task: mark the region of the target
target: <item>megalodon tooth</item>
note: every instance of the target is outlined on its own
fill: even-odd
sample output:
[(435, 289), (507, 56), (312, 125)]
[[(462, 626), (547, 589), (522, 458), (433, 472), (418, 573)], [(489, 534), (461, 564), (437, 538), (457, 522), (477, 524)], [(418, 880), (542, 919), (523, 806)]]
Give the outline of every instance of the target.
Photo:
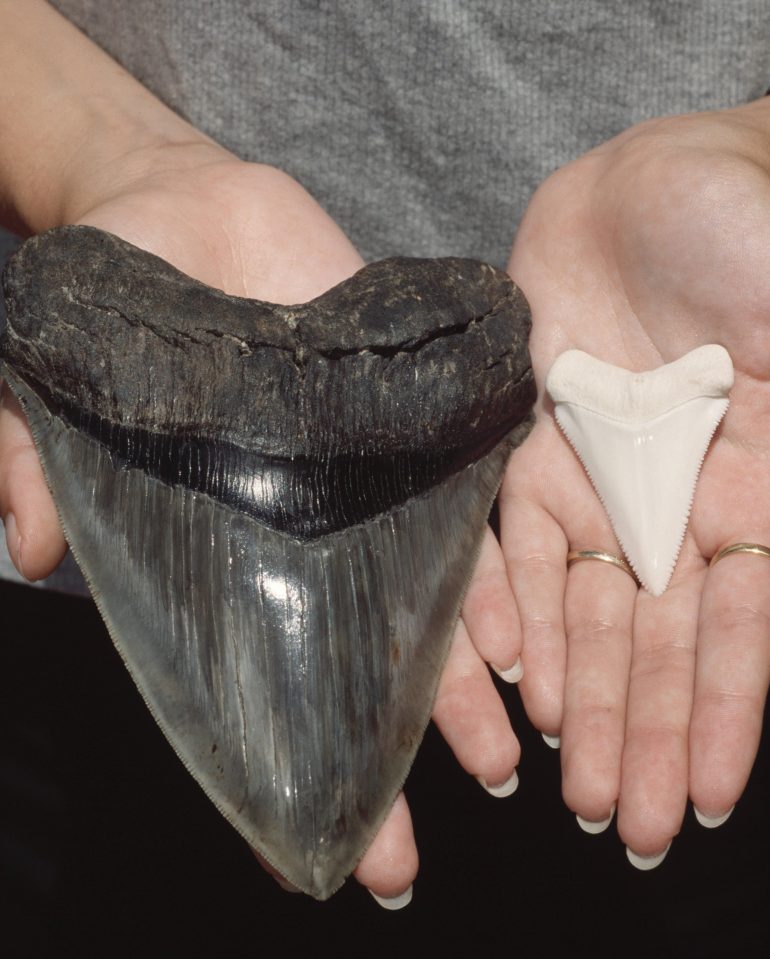
[(621, 547), (643, 586), (656, 597), (664, 593), (674, 570), (689, 519), (697, 479), (711, 439), (728, 408), (728, 395), (734, 380), (732, 361), (723, 346), (713, 344), (700, 347), (675, 361), (649, 371), (636, 373), (608, 364), (580, 350), (570, 350), (560, 355), (549, 371), (545, 386), (555, 404), (555, 418), (579, 457), (607, 513)]
[(504, 273), (474, 260), (397, 258), (368, 265), (349, 280), (304, 305), (285, 306), (232, 297), (194, 281), (158, 258), (111, 235), (88, 227), (63, 227), (25, 242), (4, 273), (9, 324), (0, 344), (5, 376), (26, 414), (67, 538), (117, 647), (149, 708), (183, 762), (228, 820), (290, 882), (317, 898), (329, 897), (356, 866), (400, 791), (426, 726), (461, 603), (479, 551), (484, 526), (510, 452), (529, 430), (535, 389), (527, 348), (530, 315), (523, 296)]

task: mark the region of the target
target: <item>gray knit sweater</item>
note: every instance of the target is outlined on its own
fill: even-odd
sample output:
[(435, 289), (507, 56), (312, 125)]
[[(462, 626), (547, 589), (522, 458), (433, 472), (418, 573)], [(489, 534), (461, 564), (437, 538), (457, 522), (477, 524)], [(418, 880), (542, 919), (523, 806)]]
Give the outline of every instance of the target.
[(763, 95), (770, 87), (770, 2), (761, 0), (266, 0), (53, 0), (63, 12), (176, 111), (243, 158), (276, 165), (296, 177), (334, 217), (368, 260), (392, 254), (473, 256), (504, 265), (518, 221), (535, 187), (553, 170), (638, 121), (659, 115), (737, 105)]

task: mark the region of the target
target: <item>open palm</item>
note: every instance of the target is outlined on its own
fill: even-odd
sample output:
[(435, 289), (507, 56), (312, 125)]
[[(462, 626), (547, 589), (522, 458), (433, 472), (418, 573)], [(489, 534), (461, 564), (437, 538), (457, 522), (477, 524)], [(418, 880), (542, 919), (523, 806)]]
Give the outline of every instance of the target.
[[(679, 829), (689, 794), (704, 824), (716, 825), (739, 799), (756, 753), (770, 668), (770, 567), (762, 556), (733, 555), (708, 568), (708, 560), (725, 545), (747, 541), (770, 544), (770, 274), (770, 109), (761, 102), (737, 110), (654, 121), (631, 130), (557, 172), (536, 193), (517, 237), (509, 268), (531, 301), (534, 323), (531, 347), (541, 398), (537, 427), (512, 460), (501, 493), (502, 542), (521, 623), (525, 676), (521, 688), (530, 718), (548, 736), (561, 736), (564, 799), (588, 828), (607, 822), (617, 802), (619, 832), (637, 866), (653, 866)], [(556, 427), (542, 383), (553, 361), (564, 349), (579, 348), (627, 369), (648, 370), (706, 343), (721, 343), (730, 352), (737, 373), (729, 411), (706, 458), (681, 555), (668, 590), (658, 599), (637, 588), (626, 573), (600, 562), (578, 563), (567, 574), (566, 555), (570, 549), (595, 548), (621, 554), (614, 533), (574, 453)]]

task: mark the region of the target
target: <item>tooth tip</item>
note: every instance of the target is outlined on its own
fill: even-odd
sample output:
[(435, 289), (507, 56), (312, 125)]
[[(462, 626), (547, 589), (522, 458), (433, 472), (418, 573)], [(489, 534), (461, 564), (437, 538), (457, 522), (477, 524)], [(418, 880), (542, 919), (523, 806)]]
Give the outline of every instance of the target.
[(670, 574), (664, 579), (654, 577), (650, 577), (641, 573), (635, 569), (637, 573), (637, 577), (644, 589), (654, 597), (659, 598), (666, 590), (671, 578)]

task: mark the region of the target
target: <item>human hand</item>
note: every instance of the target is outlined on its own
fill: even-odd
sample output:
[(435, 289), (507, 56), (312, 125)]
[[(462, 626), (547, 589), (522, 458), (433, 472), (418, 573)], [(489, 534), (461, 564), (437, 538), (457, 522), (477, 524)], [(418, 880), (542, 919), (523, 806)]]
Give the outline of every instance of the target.
[[(173, 169), (164, 169), (164, 152), (153, 157), (149, 174), (120, 187), (117, 168), (110, 180), (110, 190), (76, 220), (115, 233), (154, 252), (207, 283), (233, 294), (283, 302), (304, 302), (343, 279), (363, 264), (348, 240), (297, 183), (276, 170), (240, 162), (218, 148), (203, 143), (196, 146), (183, 169), (176, 150)], [(401, 798), (382, 838), (367, 855), (358, 872), (380, 896), (408, 873), (398, 892), (402, 894), (416, 871), (416, 854), (406, 805)], [(14, 454), (3, 449), (3, 419), (0, 415), (0, 476), (5, 476), (7, 499), (0, 507), (12, 510), (19, 535), (28, 529), (39, 530), (38, 516), (29, 509), (32, 498), (38, 503), (47, 497), (41, 473), (27, 476), (23, 487), (16, 482)], [(468, 672), (469, 646), (466, 635), (460, 630), (456, 651), (449, 659), (449, 693), (439, 692), (437, 710), (452, 734), (452, 693), (451, 673)], [(57, 557), (64, 544), (57, 523), (53, 522), (38, 535), (49, 538), (51, 553)], [(25, 544), (20, 554), (11, 542), (11, 550), (23, 564), (39, 562), (35, 552)], [(17, 448), (34, 461), (34, 449), (27, 433), (16, 438)], [(476, 714), (487, 707), (483, 697), (471, 691), (470, 703), (461, 705)], [(475, 727), (456, 736), (460, 748), (473, 750)], [(483, 662), (477, 665), (497, 701)], [(23, 423), (17, 414), (12, 424), (20, 428)], [(52, 504), (48, 501), (49, 516), (55, 516)]]
[[(100, 227), (160, 256), (191, 276), (233, 294), (286, 303), (305, 302), (353, 273), (363, 262), (346, 237), (298, 183), (273, 168), (241, 162), (174, 115), (40, 0), (31, 0), (20, 17), (18, 8), (0, 0), (0, 62), (7, 65), (9, 79), (23, 67), (24, 89), (11, 96), (9, 83), (0, 90), (0, 115), (13, 135), (0, 142), (0, 207), (8, 213), (7, 222), (23, 233), (75, 222)], [(498, 795), (514, 788), (518, 746), (485, 665), (461, 621), (438, 692), (434, 717), (463, 765)], [(58, 564), (66, 547), (26, 423), (14, 399), (5, 390), (0, 408), (0, 513), (4, 518), (10, 555), (21, 572), (31, 579), (44, 577)], [(356, 871), (356, 877), (380, 897), (402, 902), (417, 869), (417, 857), (407, 805), (402, 795)], [(487, 534), (475, 586), (470, 589), (464, 615), (474, 636), (482, 636), (481, 648), (492, 661), (508, 665), (507, 622), (511, 601), (504, 598), (490, 610), (482, 600), (489, 581), (505, 573), (493, 536)], [(44, 144), (33, 141), (43, 127), (46, 131)]]
[[(557, 172), (535, 194), (517, 237), (509, 267), (533, 307), (532, 355), (540, 395), (537, 426), (527, 442), (514, 454), (501, 491), (502, 542), (521, 622), (524, 704), (535, 725), (548, 736), (560, 736), (564, 799), (586, 825), (607, 823), (616, 803), (618, 831), (636, 865), (649, 868), (660, 860), (680, 827), (689, 794), (704, 825), (715, 825), (728, 814), (744, 788), (757, 749), (770, 670), (770, 569), (761, 556), (733, 555), (708, 568), (708, 560), (723, 547), (742, 540), (770, 544), (770, 477), (765, 465), (770, 451), (770, 285), (767, 279), (770, 224), (770, 106), (762, 101), (730, 111), (652, 121), (630, 130)], [(656, 600), (620, 570), (599, 562), (578, 563), (567, 574), (566, 556), (569, 549), (596, 548), (621, 555), (610, 524), (577, 458), (557, 428), (542, 385), (552, 362), (566, 349), (579, 348), (627, 369), (648, 370), (712, 341), (727, 347), (737, 372), (730, 408), (705, 460), (681, 554), (668, 590)]]

